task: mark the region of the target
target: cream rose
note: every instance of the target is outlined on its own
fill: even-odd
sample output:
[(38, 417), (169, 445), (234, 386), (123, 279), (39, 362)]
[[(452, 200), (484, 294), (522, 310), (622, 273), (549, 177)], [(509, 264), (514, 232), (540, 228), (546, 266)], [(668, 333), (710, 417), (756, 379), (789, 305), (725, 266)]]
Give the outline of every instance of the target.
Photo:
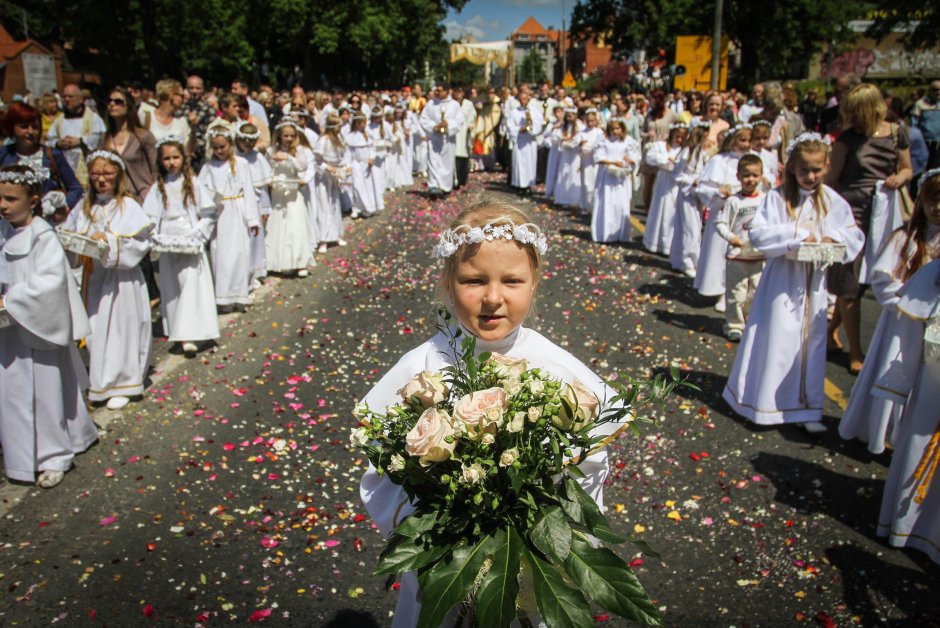
[(512, 433), (522, 432), (526, 418), (526, 413), (520, 411), (515, 413), (515, 414), (507, 426), (507, 430)]
[(476, 391), (461, 398), (454, 407), (454, 419), (460, 422), (468, 434), (479, 435), (488, 429), (494, 429), (501, 424), (503, 415), (508, 406), (508, 397), (505, 389), (495, 387), (480, 391)]
[(464, 483), (474, 484), (480, 482), (483, 478), (485, 474), (484, 470), (480, 464), (473, 464), (469, 466), (463, 466), (461, 472), (461, 478)]
[(360, 428), (353, 429), (350, 435), (350, 441), (352, 445), (359, 447), (365, 446), (369, 441), (368, 434), (365, 428), (359, 427)]
[(393, 472), (402, 471), (405, 467), (405, 460), (402, 456), (398, 454), (394, 454), (391, 458), (388, 469)]
[(494, 352), (486, 363), (493, 365), (497, 374), (504, 379), (520, 379), (522, 375), (528, 368), (528, 363), (526, 360), (513, 358)]
[(552, 418), (553, 424), (560, 429), (572, 432), (578, 432), (596, 417), (600, 403), (596, 396), (580, 382), (576, 381), (572, 384), (565, 384), (562, 393), (562, 397), (570, 407), (571, 413), (562, 405), (557, 416)]
[(417, 398), (424, 408), (428, 408), (444, 401), (449, 390), (445, 382), (442, 374), (426, 371), (422, 371), (403, 387), (397, 393), (406, 401), (413, 397)]
[(447, 460), (453, 452), (456, 442), (449, 443), (444, 439), (455, 434), (456, 432), (447, 413), (434, 408), (428, 408), (421, 416), (413, 428), (406, 436), (406, 451), (411, 455), (420, 458), (420, 463), (426, 466), (432, 463)]
[(515, 460), (519, 458), (519, 452), (517, 448), (512, 448), (502, 452), (499, 462), (499, 466), (503, 467), (507, 467), (512, 465)]
[(533, 406), (527, 409), (527, 416), (529, 421), (533, 423), (538, 421), (542, 414), (542, 408)]

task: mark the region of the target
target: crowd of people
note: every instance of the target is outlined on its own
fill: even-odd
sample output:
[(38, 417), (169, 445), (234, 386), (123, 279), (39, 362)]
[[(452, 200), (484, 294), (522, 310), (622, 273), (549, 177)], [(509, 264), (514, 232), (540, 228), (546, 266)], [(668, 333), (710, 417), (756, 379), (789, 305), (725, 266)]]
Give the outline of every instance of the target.
[[(594, 242), (630, 242), (632, 208), (640, 201), (647, 211), (643, 246), (663, 256), (724, 314), (727, 339), (741, 344), (723, 396), (735, 412), (759, 424), (799, 423), (811, 432), (822, 431), (826, 353), (844, 351), (841, 328), (847, 341), (849, 371), (860, 376), (839, 429), (843, 437), (864, 439), (873, 452), (895, 447), (882, 518), (893, 543), (915, 545), (938, 559), (936, 533), (922, 533), (914, 510), (937, 514), (938, 491), (925, 492), (940, 457), (935, 413), (928, 411), (938, 379), (929, 340), (937, 341), (938, 257), (940, 246), (940, 81), (910, 105), (852, 77), (840, 78), (826, 104), (811, 89), (801, 101), (793, 84), (755, 84), (749, 99), (736, 92), (573, 93), (547, 84), (484, 91), (438, 84), (426, 98), (421, 85), (394, 90), (308, 92), (299, 87), (282, 92), (233, 80), (228, 91), (208, 89), (198, 76), (159, 81), (151, 91), (136, 83), (114, 87), (101, 106), (76, 84), (31, 103), (16, 101), (3, 109), (0, 185), (3, 314), (14, 321), (2, 329), (2, 351), (17, 367), (0, 371), (0, 395), (23, 400), (2, 416), (19, 427), (0, 432), (9, 477), (53, 487), (96, 434), (79, 392), (87, 386), (89, 400), (117, 411), (143, 393), (150, 360), (152, 308), (159, 303), (165, 335), (190, 357), (219, 336), (218, 314), (244, 309), (269, 272), (303, 278), (330, 245), (345, 246), (343, 215), (362, 220), (384, 210), (386, 194), (425, 178), (428, 196), (439, 199), (466, 184), (470, 170), (503, 171), (518, 194), (542, 193), (556, 207), (589, 221)], [(883, 311), (866, 358), (861, 341), (861, 299), (870, 285)], [(63, 394), (46, 399), (41, 426), (31, 404), (39, 379)], [(80, 338), (88, 345), (88, 382), (74, 345)], [(55, 226), (69, 253), (57, 247)], [(35, 424), (32, 441), (22, 435)]]

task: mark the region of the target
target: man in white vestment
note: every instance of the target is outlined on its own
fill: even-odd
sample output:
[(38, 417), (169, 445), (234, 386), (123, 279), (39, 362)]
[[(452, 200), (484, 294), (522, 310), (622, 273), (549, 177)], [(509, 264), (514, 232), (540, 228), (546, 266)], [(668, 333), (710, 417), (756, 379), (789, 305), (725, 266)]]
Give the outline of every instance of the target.
[(450, 193), (454, 188), (455, 170), (456, 136), (463, 123), (463, 114), (460, 105), (450, 97), (449, 87), (440, 83), (435, 89), (434, 96), (425, 106), (421, 113), (420, 120), (421, 127), (428, 134), (428, 180), (429, 192), (432, 197), (439, 197)]
[(467, 183), (470, 167), (470, 131), (474, 127), (477, 115), (475, 106), (469, 98), (465, 98), (465, 92), (461, 86), (454, 89), (454, 100), (460, 104), (463, 116), (463, 120), (457, 135), (455, 144), (456, 166), (456, 187), (463, 187)]
[(83, 186), (88, 187), (88, 178), (85, 155), (97, 149), (107, 130), (103, 120), (93, 111), (84, 105), (84, 97), (78, 85), (66, 84), (62, 92), (65, 114), (53, 123), (46, 136), (46, 144), (61, 150), (72, 169)]
[(532, 100), (527, 90), (520, 90), (518, 97), (518, 103), (510, 111), (506, 119), (507, 129), (509, 136), (513, 143), (511, 185), (524, 193), (529, 193), (531, 188), (536, 182), (536, 176), (538, 137), (542, 130), (544, 123), (541, 104)]

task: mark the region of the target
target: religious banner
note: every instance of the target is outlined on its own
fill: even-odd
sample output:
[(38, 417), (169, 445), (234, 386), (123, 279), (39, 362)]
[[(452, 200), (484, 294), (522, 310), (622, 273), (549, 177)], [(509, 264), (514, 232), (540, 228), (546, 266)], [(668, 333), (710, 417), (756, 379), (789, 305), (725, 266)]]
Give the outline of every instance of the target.
[(466, 60), (477, 65), (483, 65), (491, 62), (501, 68), (505, 68), (510, 64), (512, 44), (510, 41), (500, 41), (496, 42), (472, 43), (452, 43), (450, 49), (450, 62), (454, 63), (461, 60)]

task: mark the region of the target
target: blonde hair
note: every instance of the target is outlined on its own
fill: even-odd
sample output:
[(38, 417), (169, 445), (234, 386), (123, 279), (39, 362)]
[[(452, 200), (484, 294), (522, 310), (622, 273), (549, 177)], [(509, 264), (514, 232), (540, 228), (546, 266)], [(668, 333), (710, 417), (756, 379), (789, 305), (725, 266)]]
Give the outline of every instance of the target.
[[(117, 174), (114, 183), (114, 191), (113, 193), (119, 209), (123, 210), (124, 204), (124, 199), (130, 197), (131, 195), (127, 188), (127, 176), (123, 168), (119, 164), (104, 157), (97, 157), (87, 164), (89, 175), (95, 163), (102, 162), (115, 169)], [(93, 219), (92, 208), (97, 201), (97, 192), (94, 185), (90, 184), (87, 192), (85, 195), (82, 209), (85, 215), (89, 220)]]
[(840, 104), (840, 112), (843, 128), (851, 128), (869, 137), (873, 136), (877, 131), (880, 125), (885, 119), (887, 111), (887, 106), (878, 87), (867, 82), (854, 87), (845, 97)]
[[(508, 203), (489, 198), (485, 198), (462, 210), (449, 226), (450, 230), (462, 225), (473, 227), (482, 227), (488, 224), (495, 226), (510, 224), (521, 225), (532, 222), (529, 216), (522, 210)], [(459, 263), (473, 255), (480, 245), (463, 245), (456, 253), (445, 258), (437, 290), (437, 297), (442, 302), (450, 304)], [(523, 248), (528, 256), (533, 276), (533, 286), (537, 286), (540, 277), (541, 255), (535, 247), (516, 242), (516, 245)]]
[(161, 101), (167, 100), (174, 94), (179, 92), (182, 88), (180, 82), (174, 79), (164, 79), (157, 82), (155, 88), (155, 94), (158, 100)]
[[(786, 205), (788, 217), (795, 221), (800, 203), (800, 187), (794, 172), (796, 165), (804, 161), (806, 153), (822, 153), (828, 163), (829, 155), (829, 145), (819, 140), (800, 141), (794, 148), (786, 163), (782, 186), (782, 190)], [(825, 216), (828, 212), (823, 182), (819, 182), (812, 195), (815, 206), (819, 216)]]

